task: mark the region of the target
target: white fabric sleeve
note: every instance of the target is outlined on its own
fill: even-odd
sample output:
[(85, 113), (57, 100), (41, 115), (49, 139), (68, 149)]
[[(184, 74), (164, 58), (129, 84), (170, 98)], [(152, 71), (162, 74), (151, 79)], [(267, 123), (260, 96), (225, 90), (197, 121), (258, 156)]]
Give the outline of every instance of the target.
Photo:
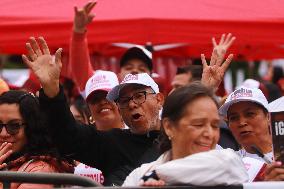
[(203, 152), (191, 155), (181, 159), (174, 160), (158, 166), (155, 169), (157, 174), (159, 178), (165, 181), (167, 185), (182, 184), (188, 184), (202, 186), (225, 185), (241, 184), (248, 181), (248, 175), (245, 167), (241, 159), (233, 150), (229, 149), (222, 150), (212, 150), (207, 152)]

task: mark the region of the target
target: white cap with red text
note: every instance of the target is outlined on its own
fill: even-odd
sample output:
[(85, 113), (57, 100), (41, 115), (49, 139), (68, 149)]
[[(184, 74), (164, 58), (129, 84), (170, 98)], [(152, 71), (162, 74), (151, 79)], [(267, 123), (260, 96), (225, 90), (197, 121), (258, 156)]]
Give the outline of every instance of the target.
[(128, 74), (126, 75), (121, 83), (115, 87), (108, 93), (107, 98), (110, 101), (114, 101), (118, 99), (120, 90), (127, 85), (132, 84), (138, 84), (146, 86), (153, 88), (152, 89), (155, 93), (159, 93), (159, 88), (158, 86), (152, 78), (146, 73), (141, 73), (139, 74), (134, 74), (136, 75)]
[(268, 111), (268, 102), (266, 98), (260, 89), (254, 88), (241, 87), (237, 89), (228, 96), (225, 102), (219, 109), (219, 113), (223, 116), (227, 117), (227, 112), (231, 105), (238, 102), (243, 101), (247, 101), (254, 102), (262, 106)]
[(93, 92), (96, 91), (100, 90), (109, 92), (111, 89), (119, 84), (117, 76), (114, 72), (109, 71), (97, 70), (92, 77), (90, 77), (86, 84), (85, 90), (86, 96), (86, 100), (90, 97)]

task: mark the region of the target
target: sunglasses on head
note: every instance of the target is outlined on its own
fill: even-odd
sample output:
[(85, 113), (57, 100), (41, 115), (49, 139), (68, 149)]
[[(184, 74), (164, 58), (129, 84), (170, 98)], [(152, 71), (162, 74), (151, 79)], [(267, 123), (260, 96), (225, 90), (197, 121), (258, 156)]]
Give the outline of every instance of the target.
[(25, 125), (25, 123), (11, 123), (3, 124), (5, 123), (0, 123), (0, 133), (2, 130), (4, 126), (8, 134), (13, 135), (18, 134), (21, 127)]

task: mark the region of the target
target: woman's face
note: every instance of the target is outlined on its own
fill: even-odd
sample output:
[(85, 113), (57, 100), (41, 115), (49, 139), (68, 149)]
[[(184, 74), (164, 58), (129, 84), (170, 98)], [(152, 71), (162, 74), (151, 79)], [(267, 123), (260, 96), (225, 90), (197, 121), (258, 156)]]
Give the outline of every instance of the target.
[(112, 129), (113, 125), (114, 122), (118, 122), (121, 121), (121, 117), (118, 108), (114, 102), (110, 102), (106, 99), (107, 93), (106, 91), (98, 91), (92, 98), (87, 101), (93, 118), (96, 123), (96, 126), (98, 130), (107, 130)]
[(0, 145), (5, 142), (11, 143), (12, 145), (12, 149), (10, 149), (14, 152), (12, 153), (21, 151), (26, 144), (27, 142), (26, 136), (24, 130), (25, 125), (23, 125), (24, 121), (20, 113), (18, 104), (4, 104), (0, 105), (0, 125), (3, 126), (2, 124), (6, 125), (0, 129)]
[(245, 101), (239, 102), (234, 104), (229, 108), (227, 117), (229, 123), (229, 127), (237, 141), (248, 151), (251, 152), (251, 146), (254, 145), (258, 146), (264, 153), (270, 152), (272, 144), (271, 143), (271, 137), (269, 133), (269, 125), (270, 121), (268, 113), (264, 112), (263, 108), (252, 102)]
[(166, 121), (163, 120), (163, 125), (167, 134), (171, 138), (173, 158), (174, 159), (182, 158), (196, 153), (207, 151), (214, 149), (219, 139), (219, 124), (220, 120), (217, 107), (213, 100), (208, 97), (199, 97), (190, 103), (186, 105), (182, 118), (176, 122)]

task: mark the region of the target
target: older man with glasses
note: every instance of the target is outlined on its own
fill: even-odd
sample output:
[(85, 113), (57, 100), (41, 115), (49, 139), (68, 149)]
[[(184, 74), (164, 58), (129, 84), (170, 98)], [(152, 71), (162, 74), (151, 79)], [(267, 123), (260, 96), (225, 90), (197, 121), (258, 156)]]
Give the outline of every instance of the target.
[(159, 111), (163, 106), (164, 96), (159, 91), (158, 85), (154, 81), (147, 73), (141, 73), (136, 75), (128, 74), (121, 83), (121, 84), (115, 87), (108, 93), (107, 98), (110, 101), (115, 101), (118, 106), (124, 121), (129, 127), (131, 132), (135, 134), (144, 134), (149, 132), (153, 130), (160, 130)]
[(60, 50), (57, 51), (53, 61), (46, 43), (43, 38), (39, 38), (41, 49), (35, 39), (31, 37), (30, 42), (26, 44), (29, 55), (29, 59), (23, 55), (23, 60), (30, 66), (39, 79), (43, 88), (40, 92), (39, 98), (42, 110), (46, 113), (49, 124), (49, 128), (52, 133), (57, 146), (61, 154), (70, 155), (70, 157), (83, 163), (101, 170), (105, 177), (104, 185), (121, 185), (128, 174), (143, 163), (151, 162), (159, 157), (159, 153), (155, 145), (153, 145), (154, 141), (159, 135), (159, 120), (158, 113), (163, 103), (163, 96), (159, 91), (158, 86), (150, 76), (146, 74), (138, 75), (130, 75), (119, 85), (112, 89), (108, 97), (115, 100), (125, 122), (131, 128), (126, 130), (118, 129), (113, 129), (109, 131), (99, 131), (93, 127), (85, 127), (77, 123), (70, 112), (62, 87), (59, 87), (59, 78), (61, 67), (60, 54)]

